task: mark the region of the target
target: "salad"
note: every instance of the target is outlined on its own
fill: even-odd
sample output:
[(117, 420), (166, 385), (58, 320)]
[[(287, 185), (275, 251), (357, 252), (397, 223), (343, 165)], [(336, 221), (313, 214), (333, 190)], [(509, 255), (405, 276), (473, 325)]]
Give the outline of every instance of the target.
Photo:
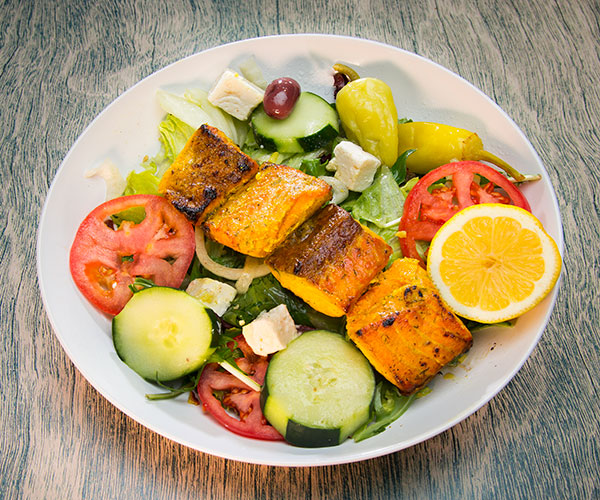
[[(266, 85), (256, 67), (250, 64), (238, 71), (226, 70), (210, 91), (192, 89), (182, 96), (160, 91), (157, 98), (167, 115), (159, 128), (163, 150), (124, 180), (108, 165), (101, 172), (117, 195), (91, 212), (80, 227), (71, 250), (71, 272), (80, 290), (97, 308), (112, 317), (113, 342), (120, 357), (142, 377), (164, 387), (166, 392), (148, 396), (154, 400), (189, 393), (224, 427), (252, 439), (282, 439), (299, 446), (327, 446), (339, 444), (351, 435), (357, 441), (381, 432), (427, 390), (427, 382), (447, 363), (458, 362), (471, 345), (471, 331), (481, 326), (476, 320), (461, 320), (438, 299), (437, 290), (424, 270), (429, 245), (441, 227), (457, 213), (474, 204), (502, 204), (529, 210), (528, 202), (514, 183), (530, 180), (485, 150), (476, 134), (446, 125), (399, 120), (389, 86), (376, 78), (361, 78), (351, 69), (337, 64), (333, 73), (334, 107), (324, 98), (301, 90), (301, 84), (285, 77)], [(383, 289), (394, 297), (394, 315), (408, 313), (422, 331), (420, 346), (396, 343), (380, 333), (401, 323), (382, 314), (378, 294)], [(434, 333), (452, 331), (452, 344)], [(497, 164), (504, 174), (479, 160)], [(421, 367), (417, 377), (412, 362)]]

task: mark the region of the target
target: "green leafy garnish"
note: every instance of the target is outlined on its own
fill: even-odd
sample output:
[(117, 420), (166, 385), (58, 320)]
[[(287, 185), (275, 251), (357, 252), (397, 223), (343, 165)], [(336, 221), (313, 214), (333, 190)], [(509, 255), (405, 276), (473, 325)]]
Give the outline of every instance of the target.
[[(220, 363), (226, 361), (234, 363), (236, 359), (244, 356), (235, 339), (241, 332), (239, 329), (231, 329), (213, 336), (213, 348), (215, 349), (207, 361), (209, 363)], [(227, 346), (232, 343), (232, 347)]]
[(177, 386), (171, 386), (159, 381), (154, 381), (157, 385), (166, 390), (167, 392), (151, 394), (146, 394), (145, 397), (150, 400), (163, 400), (172, 399), (182, 394), (190, 392), (196, 388), (202, 372), (202, 369), (197, 371), (181, 380)]
[(357, 199), (352, 208), (352, 215), (357, 219), (361, 221), (367, 221), (372, 223), (379, 228), (386, 228), (401, 217), (404, 204), (404, 197), (390, 169), (383, 165), (378, 171), (372, 184), (368, 188), (363, 191), (361, 196)]
[(497, 323), (492, 324), (482, 323), (472, 320), (464, 319), (466, 318), (461, 318), (464, 324), (471, 332), (494, 326), (505, 327), (509, 328), (514, 327), (517, 322), (517, 318), (510, 320), (508, 320)]
[(322, 163), (321, 159), (317, 158), (313, 159), (303, 159), (301, 163), (300, 170), (307, 174), (317, 177), (327, 175), (327, 172), (325, 167), (326, 163)]
[[(243, 268), (246, 256), (207, 238), (206, 237), (205, 242), (206, 249), (208, 254), (211, 259), (221, 265), (232, 268)], [(194, 258), (188, 272), (186, 282), (187, 283), (199, 278), (209, 278), (216, 279), (220, 281), (227, 281), (211, 272), (201, 265), (197, 257)]]
[(269, 310), (281, 304), (285, 304), (295, 323), (319, 329), (342, 332), (344, 328), (344, 322), (342, 318), (333, 318), (316, 311), (292, 293), (282, 287), (272, 274), (254, 280), (246, 293), (237, 296), (223, 316), (224, 321), (233, 325), (242, 326), (251, 322), (264, 310)]
[(409, 396), (403, 396), (396, 387), (385, 379), (377, 384), (371, 410), (371, 420), (358, 429), (353, 435), (354, 442), (358, 442), (376, 435), (384, 431), (389, 425), (400, 417), (408, 408), (417, 396), (415, 393)]
[(417, 150), (414, 149), (409, 149), (403, 153), (399, 156), (394, 164), (389, 168), (397, 184), (401, 185), (406, 179), (407, 170), (406, 163), (408, 156)]
[(140, 277), (136, 277), (133, 284), (129, 285), (129, 288), (134, 294), (142, 290), (147, 288), (151, 288), (157, 286), (153, 281), (145, 278)]

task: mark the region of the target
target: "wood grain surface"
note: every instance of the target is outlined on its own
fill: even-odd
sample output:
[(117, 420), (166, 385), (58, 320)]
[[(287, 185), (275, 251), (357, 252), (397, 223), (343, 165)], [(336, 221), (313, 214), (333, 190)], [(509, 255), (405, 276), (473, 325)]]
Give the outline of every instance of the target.
[[(596, 0), (427, 0), (343, 2), (339, 0), (257, 1), (61, 1), (5, 0), (0, 3), (0, 302), (0, 323), (4, 340), (1, 356), (0, 498), (291, 499), (600, 498), (600, 393), (600, 298), (600, 183), (598, 122), (600, 113), (600, 3)], [(200, 50), (235, 40), (266, 35), (305, 32), (343, 34), (378, 40), (422, 55), (460, 74), (495, 100), (527, 135), (546, 166), (557, 194), (564, 226), (566, 248), (561, 288), (552, 318), (538, 346), (518, 374), (495, 399), (454, 428), (417, 446), (381, 458), (346, 465), (309, 468), (278, 468), (237, 463), (189, 450), (146, 429), (109, 404), (76, 370), (56, 339), (43, 308), (36, 277), (36, 231), (46, 193), (64, 155), (93, 118), (123, 91), (161, 67)]]

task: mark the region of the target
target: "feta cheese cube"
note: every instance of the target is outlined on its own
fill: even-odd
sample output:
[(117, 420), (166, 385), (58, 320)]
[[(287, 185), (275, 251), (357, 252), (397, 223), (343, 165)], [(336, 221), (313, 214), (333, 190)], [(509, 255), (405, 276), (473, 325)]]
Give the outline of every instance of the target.
[(296, 328), (295, 324), (284, 303), (270, 310), (261, 312), (257, 318), (247, 325), (243, 326), (242, 333), (246, 341), (254, 353), (263, 356), (276, 352), (285, 348), (287, 344), (300, 335)]
[(359, 146), (349, 141), (341, 141), (334, 149), (334, 158), (328, 163), (328, 168), (336, 170), (335, 177), (345, 184), (351, 191), (361, 192), (371, 185), (375, 174), (378, 168), (381, 164), (380, 160), (371, 154), (365, 151)]
[(246, 120), (254, 109), (262, 102), (264, 95), (264, 91), (242, 76), (230, 69), (226, 69), (215, 83), (208, 94), (208, 99), (210, 103), (240, 120)]
[(213, 310), (217, 315), (222, 316), (229, 307), (237, 293), (235, 288), (225, 283), (209, 278), (200, 278), (192, 281), (187, 287), (186, 292), (201, 302), (204, 306)]

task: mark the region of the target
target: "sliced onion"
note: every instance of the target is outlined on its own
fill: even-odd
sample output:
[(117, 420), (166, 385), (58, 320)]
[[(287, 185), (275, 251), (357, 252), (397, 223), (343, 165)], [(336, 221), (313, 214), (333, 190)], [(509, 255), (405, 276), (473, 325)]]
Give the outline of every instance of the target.
[(112, 161), (107, 159), (96, 168), (89, 170), (85, 173), (85, 178), (98, 177), (104, 179), (106, 186), (106, 199), (107, 201), (118, 197), (122, 195), (126, 187), (126, 182), (122, 175), (116, 166)]
[(266, 275), (271, 272), (268, 266), (264, 264), (262, 260), (253, 257), (247, 256), (245, 262), (242, 274), (236, 282), (235, 287), (239, 294), (245, 293), (248, 289), (254, 278), (258, 278)]
[(244, 267), (242, 268), (232, 268), (219, 264), (211, 259), (208, 254), (206, 249), (203, 230), (197, 225), (195, 229), (196, 250), (196, 254), (201, 265), (214, 274), (225, 279), (236, 281), (236, 290), (240, 293), (245, 293), (250, 285), (253, 279), (264, 276), (270, 273), (270, 269), (261, 260), (247, 256)]

